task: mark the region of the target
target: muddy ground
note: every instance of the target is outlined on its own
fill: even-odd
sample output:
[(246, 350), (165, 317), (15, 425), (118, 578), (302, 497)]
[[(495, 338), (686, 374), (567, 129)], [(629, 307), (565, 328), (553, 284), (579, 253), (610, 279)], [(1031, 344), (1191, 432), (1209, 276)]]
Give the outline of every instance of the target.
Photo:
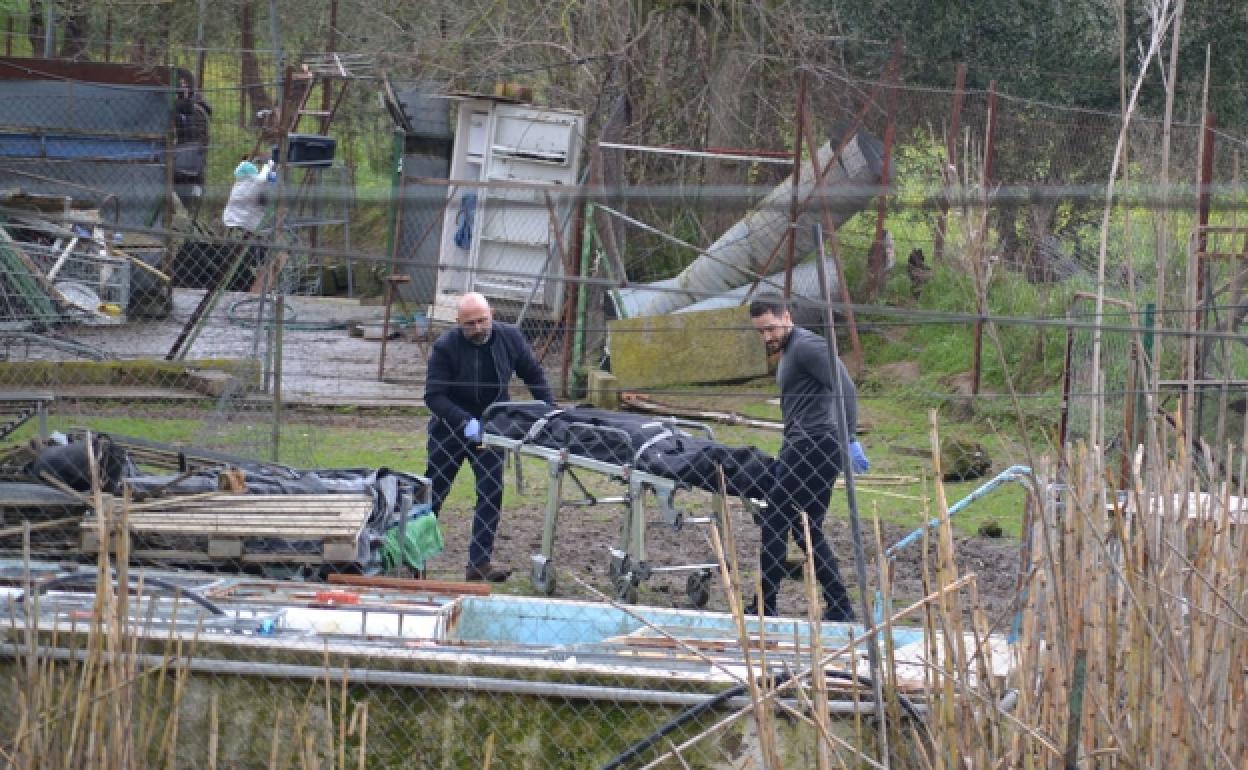
[[(611, 596), (612, 584), (608, 546), (617, 544), (623, 508), (605, 506), (596, 510), (570, 509), (563, 511), (556, 536), (557, 596), (587, 597), (598, 591)], [(975, 573), (978, 605), (991, 621), (1008, 625), (1015, 595), (1020, 549), (1019, 542), (1009, 538), (955, 537), (959, 574)], [(495, 563), (515, 568), (515, 575), (500, 589), (508, 593), (533, 594), (528, 575), (531, 554), (540, 552), (543, 515), (541, 506), (527, 505), (505, 511), (495, 553)], [(648, 555), (654, 567), (715, 562), (715, 553), (705, 525), (687, 525), (677, 532), (652, 509), (647, 527)], [(431, 577), (459, 579), (466, 554), (471, 511), (460, 507), (446, 510), (441, 519), (447, 550), (430, 565)], [(924, 572), (934, 573), (935, 559), (925, 560), (921, 544), (900, 550), (894, 562), (892, 582), (895, 608), (904, 606), (927, 594)], [(687, 572), (656, 574), (641, 584), (638, 600), (644, 604), (666, 607), (691, 607), (686, 591)], [(737, 543), (736, 554), (745, 578), (752, 586), (757, 574), (758, 530), (748, 515), (734, 506), (732, 519)], [(857, 597), (853, 541), (848, 520), (831, 518), (824, 526), (847, 584)], [(805, 586), (793, 580), (783, 586), (779, 604), (782, 615), (800, 615), (806, 612)], [(863, 523), (871, 539), (864, 547), (869, 586), (878, 587), (877, 551), (871, 523)], [(718, 577), (713, 579), (708, 609), (726, 610), (727, 604)], [(901, 539), (909, 530), (884, 523), (881, 536), (885, 548)], [(800, 551), (790, 544), (790, 558), (800, 558)], [(962, 594), (966, 603), (971, 594)]]
[[(555, 538), (556, 596), (589, 598), (597, 593), (614, 596), (609, 547), (619, 545), (625, 508), (619, 504), (588, 507), (565, 506), (561, 511)], [(958, 574), (975, 573), (976, 604), (998, 628), (1007, 627), (1012, 617), (1021, 544), (1015, 539), (954, 535)], [(546, 475), (542, 468), (526, 468), (523, 502), (506, 506), (495, 550), (495, 563), (515, 570), (512, 578), (499, 589), (507, 593), (534, 594), (530, 579), (531, 555), (540, 552), (546, 499)], [(678, 529), (666, 522), (651, 497), (647, 510), (647, 557), (654, 568), (717, 562), (708, 524), (686, 523)], [(925, 557), (922, 541), (898, 551), (893, 561), (891, 582), (895, 608), (903, 607), (930, 593), (935, 571), (934, 544)], [(447, 507), (440, 518), (447, 550), (429, 564), (431, 577), (461, 580), (472, 516), (470, 503), (461, 502)], [(735, 499), (729, 506), (731, 533), (736, 542), (735, 555), (747, 585), (746, 595), (753, 595), (757, 571), (759, 531), (748, 512)], [(638, 587), (640, 603), (665, 607), (692, 607), (685, 585), (691, 570), (655, 573)], [(852, 531), (847, 516), (830, 514), (824, 528), (841, 566), (842, 575), (856, 597), (857, 584)], [(867, 581), (873, 592), (880, 584), (874, 520), (862, 520)], [(785, 582), (780, 599), (781, 614), (794, 616), (806, 613), (805, 586), (796, 580)], [(676, 503), (690, 517), (706, 517), (713, 511), (710, 496), (697, 491), (679, 493)], [(912, 531), (893, 524), (881, 523), (880, 541), (886, 550)], [(718, 575), (711, 579), (709, 609), (727, 610), (727, 602)], [(621, 494), (620, 487), (590, 486), (595, 494)], [(471, 471), (465, 464), (456, 485), (470, 484)], [(576, 489), (565, 480), (564, 499), (576, 496)], [(791, 543), (790, 558), (797, 561), (803, 554)], [(973, 603), (970, 591), (962, 594), (965, 609)], [(514, 490), (515, 477), (509, 468), (506, 483)], [(833, 495), (844, 496), (840, 488)]]

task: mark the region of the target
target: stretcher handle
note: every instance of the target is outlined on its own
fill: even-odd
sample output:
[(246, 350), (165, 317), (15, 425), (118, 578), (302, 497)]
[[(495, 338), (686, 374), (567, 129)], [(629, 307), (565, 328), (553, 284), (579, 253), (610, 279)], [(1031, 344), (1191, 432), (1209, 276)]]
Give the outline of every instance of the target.
[(546, 402), (538, 400), (523, 400), (519, 401), (506, 401), (496, 402), (490, 405), (483, 411), (482, 418), (483, 423), (488, 421), (495, 412), (512, 407), (518, 407), (542, 405), (552, 408), (556, 408)]
[(711, 426), (705, 423), (678, 417), (664, 417), (660, 421), (670, 425), (680, 427), (687, 428), (704, 432), (708, 440), (715, 440), (714, 432)]

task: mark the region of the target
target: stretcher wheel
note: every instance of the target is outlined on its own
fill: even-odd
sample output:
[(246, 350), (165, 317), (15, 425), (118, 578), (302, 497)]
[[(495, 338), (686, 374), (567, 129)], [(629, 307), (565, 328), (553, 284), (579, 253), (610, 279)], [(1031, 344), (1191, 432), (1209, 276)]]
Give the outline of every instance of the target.
[(554, 568), (551, 562), (547, 561), (535, 567), (531, 576), (531, 581), (535, 590), (540, 594), (548, 597), (554, 595), (557, 582)]
[(629, 558), (625, 553), (613, 551), (608, 567), (608, 576), (613, 582), (622, 576), (627, 574), (631, 569)]
[(616, 600), (622, 603), (631, 604), (637, 603), (639, 594), (638, 586), (630, 575), (623, 575), (616, 578), (614, 586)]
[(710, 585), (711, 573), (705, 570), (689, 574), (686, 584), (686, 593), (693, 607), (700, 609), (708, 604), (710, 596)]

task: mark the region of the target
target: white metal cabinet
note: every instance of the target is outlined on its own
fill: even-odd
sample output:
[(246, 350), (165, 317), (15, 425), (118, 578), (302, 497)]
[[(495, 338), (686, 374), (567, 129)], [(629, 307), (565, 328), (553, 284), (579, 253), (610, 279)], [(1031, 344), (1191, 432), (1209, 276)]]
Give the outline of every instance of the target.
[[(528, 318), (554, 318), (563, 302), (563, 283), (546, 278), (564, 275), (555, 235), (556, 222), (566, 249), (569, 245), (572, 205), (571, 194), (578, 181), (585, 118), (578, 112), (499, 102), (486, 99), (466, 99), (460, 102), (440, 257), (437, 298), (431, 315), (442, 320), (453, 318), (459, 295), (468, 291), (481, 291), (505, 314), (529, 305)], [(466, 217), (471, 217), (471, 239), (465, 239), (463, 230)]]

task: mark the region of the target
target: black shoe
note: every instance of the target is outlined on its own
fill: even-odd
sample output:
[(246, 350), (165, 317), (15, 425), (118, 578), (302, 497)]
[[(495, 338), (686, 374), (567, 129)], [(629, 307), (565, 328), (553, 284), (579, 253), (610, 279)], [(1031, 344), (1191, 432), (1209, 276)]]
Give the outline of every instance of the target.
[(854, 611), (850, 608), (829, 605), (824, 611), (822, 618), (823, 622), (846, 623), (851, 623), (855, 622), (855, 616)]
[(479, 582), (483, 581), (488, 582), (500, 583), (506, 581), (510, 576), (512, 569), (496, 567), (486, 561), (485, 563), (477, 565), (470, 565), (465, 568), (465, 580), (472, 582)]

